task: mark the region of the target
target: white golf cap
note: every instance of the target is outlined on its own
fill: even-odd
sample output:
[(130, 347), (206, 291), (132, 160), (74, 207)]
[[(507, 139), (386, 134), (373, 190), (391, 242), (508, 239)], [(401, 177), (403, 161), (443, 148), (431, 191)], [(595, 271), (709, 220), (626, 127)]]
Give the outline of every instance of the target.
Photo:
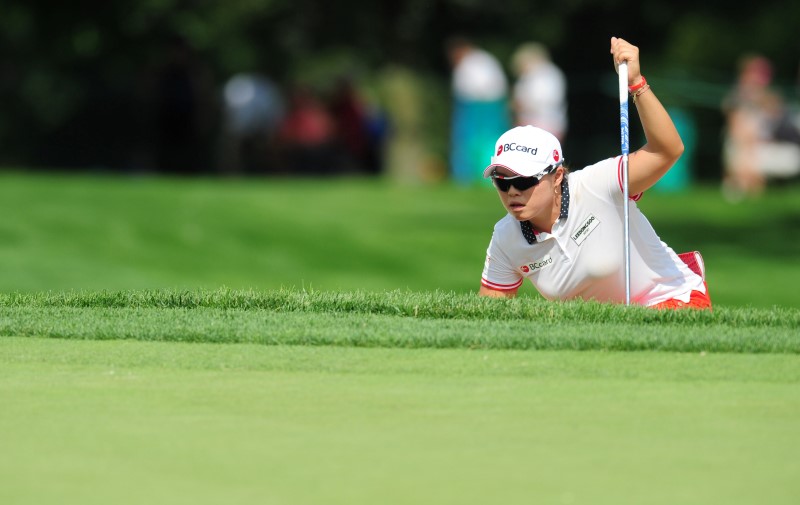
[(549, 167), (561, 165), (564, 161), (560, 143), (555, 136), (543, 129), (529, 125), (515, 127), (505, 132), (497, 141), (491, 163), (484, 171), (484, 177), (490, 177), (495, 169), (501, 166), (517, 175), (527, 177), (537, 176), (546, 171)]

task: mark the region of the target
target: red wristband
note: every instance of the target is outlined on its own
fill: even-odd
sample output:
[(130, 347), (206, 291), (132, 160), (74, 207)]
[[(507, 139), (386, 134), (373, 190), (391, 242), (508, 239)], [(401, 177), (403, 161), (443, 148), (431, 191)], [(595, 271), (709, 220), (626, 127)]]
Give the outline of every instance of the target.
[(647, 82), (644, 76), (642, 74), (641, 78), (641, 82), (633, 86), (629, 86), (629, 93), (633, 93), (644, 87), (647, 83)]

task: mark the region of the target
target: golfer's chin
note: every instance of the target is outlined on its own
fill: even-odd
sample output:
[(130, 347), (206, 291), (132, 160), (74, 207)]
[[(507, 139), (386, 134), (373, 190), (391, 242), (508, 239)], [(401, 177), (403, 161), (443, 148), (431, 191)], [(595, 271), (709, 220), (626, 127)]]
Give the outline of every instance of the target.
[(516, 220), (521, 221), (527, 221), (533, 217), (529, 211), (528, 212), (525, 206), (507, 206), (507, 210)]

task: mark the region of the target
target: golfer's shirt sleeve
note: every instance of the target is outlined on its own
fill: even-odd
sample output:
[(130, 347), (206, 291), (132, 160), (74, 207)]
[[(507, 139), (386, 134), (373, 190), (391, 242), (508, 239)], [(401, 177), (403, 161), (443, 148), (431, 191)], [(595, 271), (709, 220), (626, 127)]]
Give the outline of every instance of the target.
[[(621, 194), (619, 195), (624, 195), (624, 168), (622, 156), (617, 156), (619, 157), (615, 158), (617, 165), (617, 188)], [(635, 201), (639, 201), (644, 193), (638, 193), (636, 194), (630, 194), (628, 199)]]
[(499, 244), (497, 234), (493, 236), (487, 251), (481, 282), (482, 286), (493, 290), (502, 291), (513, 291), (520, 287), (523, 281), (523, 277), (517, 270), (512, 267), (509, 259), (503, 252)]
[[(618, 205), (622, 204), (624, 191), (623, 186), (623, 170), (622, 157), (618, 156), (614, 158), (609, 158), (587, 167), (580, 171), (586, 187), (590, 191), (605, 201), (614, 202)], [(637, 201), (641, 198), (642, 193), (628, 196), (630, 200)]]

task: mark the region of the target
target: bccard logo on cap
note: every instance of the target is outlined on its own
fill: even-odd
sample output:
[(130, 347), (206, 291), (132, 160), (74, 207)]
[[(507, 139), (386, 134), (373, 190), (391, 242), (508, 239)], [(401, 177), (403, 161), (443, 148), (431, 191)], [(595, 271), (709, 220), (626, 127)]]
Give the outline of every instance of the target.
[(484, 177), (491, 177), (494, 170), (497, 166), (502, 165), (518, 175), (526, 177), (536, 176), (551, 166), (561, 165), (564, 161), (561, 145), (555, 136), (543, 129), (528, 125), (515, 127), (501, 135), (495, 144), (495, 149), (490, 165), (485, 168), (483, 172)]
[[(538, 152), (539, 147), (530, 147), (514, 142), (502, 144), (502, 152), (517, 151), (526, 153), (536, 156)], [(498, 150), (498, 156), (500, 151)]]

